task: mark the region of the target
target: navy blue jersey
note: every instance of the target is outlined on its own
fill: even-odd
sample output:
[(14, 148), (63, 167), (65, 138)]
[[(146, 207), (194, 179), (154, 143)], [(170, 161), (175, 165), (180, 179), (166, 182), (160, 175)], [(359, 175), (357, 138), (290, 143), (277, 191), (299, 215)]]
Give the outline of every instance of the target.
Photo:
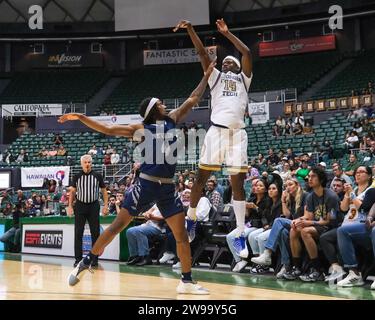
[[(140, 172), (157, 177), (170, 178), (174, 178), (177, 161), (176, 157), (177, 152), (175, 144), (177, 139), (175, 134), (167, 140), (165, 134), (170, 130), (175, 129), (176, 125), (174, 121), (168, 117), (164, 121), (160, 121), (156, 124), (144, 124), (145, 134), (145, 138), (144, 143), (145, 147), (141, 154), (144, 160), (140, 168)], [(176, 161), (169, 161), (174, 157)]]

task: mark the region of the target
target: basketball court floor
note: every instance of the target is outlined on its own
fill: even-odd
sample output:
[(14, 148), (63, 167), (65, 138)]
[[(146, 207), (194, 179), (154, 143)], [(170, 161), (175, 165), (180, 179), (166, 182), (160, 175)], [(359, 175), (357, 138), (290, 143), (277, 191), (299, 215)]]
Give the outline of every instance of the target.
[(84, 275), (80, 283), (71, 288), (67, 283), (67, 278), (72, 268), (73, 259), (32, 255), (8, 254), (2, 253), (0, 257), (0, 299), (11, 299), (24, 300), (28, 299), (49, 300), (108, 299), (114, 300), (125, 299), (131, 300), (138, 299), (176, 300), (185, 299), (245, 300), (259, 299), (264, 300), (317, 300), (340, 299), (368, 299), (375, 300), (375, 290), (371, 291), (367, 282), (366, 287), (345, 289), (334, 286), (330, 287), (323, 283), (310, 284), (297, 281), (292, 282), (276, 281), (273, 276), (242, 274), (234, 274), (228, 271), (212, 271), (205, 269), (195, 268), (193, 272), (195, 278), (212, 293), (208, 296), (198, 296), (178, 295), (174, 292), (180, 276), (178, 271), (172, 270), (171, 266), (161, 266), (129, 267), (122, 263), (112, 262), (100, 262), (99, 268), (92, 274), (88, 272)]

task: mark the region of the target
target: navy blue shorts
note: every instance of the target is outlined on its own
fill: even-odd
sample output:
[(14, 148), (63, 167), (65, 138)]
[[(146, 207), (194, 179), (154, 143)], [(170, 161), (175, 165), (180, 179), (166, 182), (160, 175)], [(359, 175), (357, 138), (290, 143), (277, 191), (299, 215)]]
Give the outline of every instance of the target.
[(143, 179), (140, 178), (138, 183), (134, 185), (131, 191), (125, 193), (124, 200), (121, 207), (127, 209), (132, 216), (136, 216), (148, 210), (155, 204), (156, 204), (162, 215), (165, 219), (184, 211), (183, 210), (183, 206), (177, 192), (175, 192), (175, 184), (161, 184)]

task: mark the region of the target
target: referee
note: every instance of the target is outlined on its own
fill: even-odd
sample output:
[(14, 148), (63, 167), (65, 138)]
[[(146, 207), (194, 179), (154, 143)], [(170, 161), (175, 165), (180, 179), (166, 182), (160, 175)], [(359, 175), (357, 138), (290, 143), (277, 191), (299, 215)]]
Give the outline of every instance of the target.
[[(75, 266), (82, 260), (82, 242), (85, 224), (88, 221), (93, 246), (100, 234), (100, 230), (99, 217), (100, 213), (99, 194), (99, 189), (101, 189), (104, 201), (104, 206), (102, 211), (103, 215), (108, 215), (108, 196), (102, 175), (92, 170), (92, 157), (89, 155), (83, 155), (81, 158), (82, 171), (74, 176), (71, 184), (69, 201), (69, 205), (67, 209), (67, 214), (72, 217), (73, 211), (73, 201), (76, 197), (76, 202), (74, 207), (75, 217)], [(96, 266), (97, 264), (97, 260), (91, 265)]]

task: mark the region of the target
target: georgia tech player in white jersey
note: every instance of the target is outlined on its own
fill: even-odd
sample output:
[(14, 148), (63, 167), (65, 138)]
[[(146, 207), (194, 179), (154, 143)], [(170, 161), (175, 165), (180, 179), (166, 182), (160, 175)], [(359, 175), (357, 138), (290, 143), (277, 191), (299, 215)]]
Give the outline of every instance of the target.
[[(223, 60), (221, 72), (215, 68), (208, 81), (211, 91), (211, 121), (212, 125), (206, 134), (200, 157), (198, 174), (197, 179), (192, 188), (190, 206), (188, 211), (187, 228), (191, 242), (195, 236), (196, 220), (196, 207), (205, 184), (212, 171), (219, 171), (224, 162), (231, 177), (233, 196), (233, 205), (236, 217), (237, 233), (234, 243), (234, 247), (238, 255), (246, 259), (248, 255), (244, 233), (246, 208), (244, 186), (244, 180), (247, 170), (247, 134), (245, 130), (244, 116), (248, 103), (248, 92), (252, 77), (252, 61), (249, 48), (240, 40), (230, 32), (225, 22), (221, 19), (216, 21), (218, 31), (231, 42), (242, 55), (241, 62), (233, 56), (228, 56)], [(209, 65), (210, 59), (201, 41), (195, 32), (190, 22), (183, 20), (178, 23), (174, 30), (175, 31), (181, 28), (187, 29), (189, 35), (199, 55), (203, 70)]]

